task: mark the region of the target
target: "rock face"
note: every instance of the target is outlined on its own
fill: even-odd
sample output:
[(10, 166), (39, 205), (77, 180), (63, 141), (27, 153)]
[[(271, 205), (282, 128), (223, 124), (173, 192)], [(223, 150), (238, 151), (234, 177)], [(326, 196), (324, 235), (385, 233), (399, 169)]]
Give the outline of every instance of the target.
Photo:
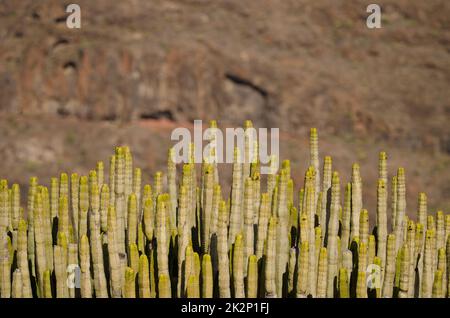
[[(349, 153), (357, 141), (369, 146), (378, 142), (403, 151), (423, 153), (431, 166), (448, 167), (450, 148), (450, 94), (448, 89), (450, 80), (449, 11), (446, 0), (432, 2), (399, 0), (387, 0), (382, 3), (382, 29), (367, 29), (365, 22), (367, 14), (365, 4), (342, 1), (254, 0), (188, 0), (184, 1), (142, 0), (78, 0), (81, 10), (81, 29), (68, 29), (66, 25), (65, 1), (0, 1), (0, 117), (20, 121), (25, 117), (32, 117), (26, 124), (33, 126), (33, 119), (42, 116), (64, 134), (66, 120), (79, 121), (80, 128), (87, 121), (94, 121), (99, 125), (89, 124), (90, 133), (94, 135), (109, 122), (121, 122), (116, 132), (143, 121), (167, 120), (176, 125), (199, 119), (217, 119), (224, 124), (237, 126), (249, 118), (259, 127), (279, 127), (291, 136), (304, 136), (311, 126), (316, 126), (324, 136), (335, 136)], [(58, 156), (57, 143), (53, 143), (41, 157)], [(450, 194), (448, 189), (437, 189), (436, 199), (448, 200)], [(347, 160), (364, 160), (350, 152)], [(0, 173), (4, 174), (9, 171), (2, 167)]]

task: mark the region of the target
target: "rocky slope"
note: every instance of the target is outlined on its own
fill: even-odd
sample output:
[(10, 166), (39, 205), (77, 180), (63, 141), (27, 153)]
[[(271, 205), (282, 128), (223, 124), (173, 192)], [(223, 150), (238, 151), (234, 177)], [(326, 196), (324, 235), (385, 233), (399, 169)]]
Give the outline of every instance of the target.
[(137, 157), (136, 162), (144, 167), (147, 176), (163, 166), (172, 128), (182, 125), (190, 125), (194, 119), (217, 119), (225, 125), (241, 125), (245, 119), (252, 119), (257, 127), (281, 127), (283, 155), (293, 158), (295, 178), (300, 182), (306, 167), (307, 153), (307, 133), (310, 127), (317, 127), (321, 136), (321, 154), (332, 154), (344, 180), (348, 181), (352, 162), (361, 162), (369, 209), (374, 210), (377, 152), (384, 148), (390, 155), (390, 173), (401, 164), (407, 168), (409, 214), (415, 214), (417, 191), (427, 191), (432, 208), (450, 208), (450, 127), (447, 123), (450, 117), (450, 6), (446, 0), (414, 1), (398, 0), (378, 1), (382, 8), (382, 29), (370, 30), (365, 25), (367, 1), (239, 0), (196, 0), (174, 1), (151, 0), (97, 1), (78, 0), (82, 16), (82, 29), (67, 29), (65, 22), (67, 1), (0, 1), (0, 150), (2, 154), (1, 176), (25, 184), (30, 174), (36, 174), (45, 180), (62, 170), (74, 169), (84, 173), (99, 159), (105, 160), (115, 143), (130, 143)]

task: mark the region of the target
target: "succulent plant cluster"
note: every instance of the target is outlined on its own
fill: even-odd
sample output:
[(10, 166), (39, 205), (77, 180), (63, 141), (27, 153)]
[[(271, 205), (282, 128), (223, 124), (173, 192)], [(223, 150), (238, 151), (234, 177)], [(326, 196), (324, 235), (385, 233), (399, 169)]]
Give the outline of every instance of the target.
[[(288, 297), (384, 298), (399, 297), (448, 297), (450, 292), (449, 268), (450, 256), (450, 215), (439, 211), (434, 215), (428, 213), (426, 193), (419, 193), (416, 219), (410, 219), (406, 212), (405, 172), (402, 167), (388, 180), (387, 153), (381, 152), (379, 157), (376, 216), (376, 224), (371, 228), (368, 211), (364, 208), (360, 167), (353, 163), (350, 183), (341, 184), (340, 174), (332, 169), (332, 158), (326, 155), (320, 167), (317, 130), (310, 130), (310, 163), (299, 191), (291, 178), (291, 166), (288, 160), (282, 161), (279, 171), (262, 176), (257, 158), (252, 162), (233, 162), (231, 191), (228, 199), (223, 197), (217, 163), (195, 164), (193, 160), (177, 166), (174, 161), (174, 149), (168, 151), (167, 171), (155, 173), (152, 183), (143, 185), (140, 168), (134, 167), (130, 148), (118, 146), (109, 161), (109, 173), (105, 173), (105, 164), (101, 162), (87, 175), (61, 173), (58, 178), (51, 178), (49, 187), (42, 185), (36, 177), (30, 178), (25, 208), (21, 206), (19, 184), (8, 185), (7, 179), (0, 181), (0, 297), (5, 298), (72, 298), (77, 297), (118, 298), (219, 297), (223, 298)], [(245, 128), (252, 127), (251, 121), (246, 121)], [(247, 145), (245, 151), (256, 145)], [(240, 154), (236, 148), (235, 159)]]

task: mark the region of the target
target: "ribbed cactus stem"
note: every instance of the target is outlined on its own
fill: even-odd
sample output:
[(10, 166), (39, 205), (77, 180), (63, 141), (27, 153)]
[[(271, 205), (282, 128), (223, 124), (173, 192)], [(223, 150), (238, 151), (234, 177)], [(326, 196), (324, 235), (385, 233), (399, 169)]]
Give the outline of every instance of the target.
[(378, 178), (379, 180), (383, 180), (384, 184), (386, 185), (388, 181), (387, 172), (387, 156), (386, 152), (383, 151), (379, 153), (378, 173)]
[[(60, 191), (59, 196), (60, 198), (66, 196), (68, 200), (70, 199), (71, 222), (74, 232), (78, 234), (78, 225), (79, 213), (78, 215), (79, 207), (79, 188), (80, 178), (77, 173), (72, 173), (70, 177), (70, 198), (68, 193), (65, 194), (65, 186), (61, 187), (61, 182), (65, 182), (64, 178), (60, 177)], [(71, 237), (67, 236), (69, 238)]]
[(125, 253), (125, 240), (126, 206), (125, 183), (126, 183), (125, 160), (125, 149), (122, 147), (116, 147), (115, 154), (116, 160), (115, 158), (114, 192), (115, 210), (117, 217), (116, 227), (117, 227), (116, 233), (117, 237), (117, 252), (123, 254)]
[(367, 259), (368, 264), (373, 264), (375, 256), (376, 256), (376, 240), (374, 235), (370, 235), (368, 240), (368, 244)]
[[(129, 147), (127, 146), (123, 146), (124, 156), (124, 190), (125, 198), (129, 198), (127, 197), (132, 193), (133, 189), (133, 160), (131, 152)], [(125, 215), (125, 230), (127, 227), (127, 219)]]
[(443, 290), (442, 286), (443, 278), (443, 274), (441, 270), (436, 270), (434, 277), (432, 292), (432, 298), (443, 298)]
[(309, 267), (309, 245), (308, 240), (300, 243), (300, 249), (298, 257), (297, 281), (296, 292), (296, 298), (305, 298), (309, 295), (308, 284), (308, 275), (310, 274)]
[(366, 298), (368, 297), (367, 293), (366, 282), (366, 272), (364, 271), (358, 271), (357, 277), (356, 292), (356, 297), (359, 298)]
[(396, 240), (394, 234), (389, 234), (387, 238), (386, 254), (386, 258), (385, 273), (383, 281), (382, 298), (391, 298), (393, 293), (393, 288), (395, 273), (395, 244)]
[(104, 183), (101, 187), (100, 200), (100, 218), (101, 226), (100, 228), (102, 232), (106, 233), (108, 224), (107, 223), (108, 209), (110, 202), (110, 190), (108, 185)]
[(441, 288), (442, 296), (446, 295), (447, 291), (447, 271), (446, 256), (446, 252), (445, 248), (440, 248), (438, 251), (438, 260), (437, 271), (441, 271), (442, 275), (442, 279)]
[(53, 250), (52, 246), (53, 242), (52, 231), (52, 220), (50, 206), (50, 201), (48, 189), (46, 187), (40, 186), (38, 191), (42, 192), (41, 193), (43, 205), (42, 203), (43, 210), (42, 208), (42, 222), (44, 238), (46, 264), (48, 270), (53, 271)]
[(400, 255), (401, 262), (399, 289), (398, 294), (399, 298), (407, 298), (408, 296), (409, 283), (410, 275), (410, 249), (409, 247), (406, 242), (406, 245), (405, 243), (400, 251)]
[(169, 211), (171, 223), (174, 226), (176, 226), (176, 222), (177, 198), (177, 192), (176, 175), (175, 152), (175, 148), (170, 148), (168, 152), (167, 169), (167, 179), (168, 189), (170, 197), (171, 202), (170, 207), (171, 205), (171, 210)]
[(137, 203), (138, 203), (136, 194), (132, 193), (131, 193), (128, 198), (128, 210), (127, 214), (128, 218), (127, 225), (128, 223), (127, 232), (127, 241), (128, 245), (131, 244), (135, 244), (137, 241), (137, 236), (138, 214), (138, 208)]
[(391, 219), (391, 225), (392, 231), (395, 231), (397, 208), (397, 202), (398, 200), (397, 195), (397, 191), (398, 185), (397, 176), (393, 176), (391, 180), (391, 212), (392, 210)]
[(297, 259), (297, 250), (295, 247), (291, 247), (289, 251), (288, 271), (287, 274), (287, 297), (288, 297), (294, 293), (295, 288), (294, 284), (296, 267)]
[(85, 176), (80, 176), (79, 194), (79, 198), (78, 227), (78, 240), (80, 241), (82, 236), (87, 234), (87, 228), (88, 224), (87, 221), (89, 206), (88, 178)]
[(305, 242), (309, 242), (309, 221), (308, 216), (306, 212), (302, 212), (299, 219), (299, 224), (300, 232), (299, 241), (300, 243)]
[(130, 243), (128, 247), (128, 264), (130, 268), (132, 268), (135, 274), (138, 274), (139, 270), (139, 253), (138, 248), (136, 243)]
[(367, 244), (361, 241), (359, 241), (358, 252), (358, 264), (357, 262), (358, 268), (358, 272), (366, 271), (367, 269), (368, 264), (367, 260), (368, 248)]
[(189, 276), (187, 284), (187, 298), (200, 298), (199, 285), (199, 280), (197, 276), (196, 275), (192, 275), (190, 276)]
[(158, 292), (159, 290), (158, 298), (171, 298), (170, 286), (170, 282), (169, 275), (167, 274), (160, 274), (158, 280)]
[(447, 236), (446, 245), (446, 264), (447, 270), (446, 274), (447, 280), (447, 287), (446, 289), (447, 293), (447, 297), (449, 297), (450, 295), (450, 232)]
[(52, 219), (58, 216), (58, 212), (59, 194), (59, 182), (58, 178), (51, 178), (50, 189), (50, 210), (51, 217)]
[[(386, 182), (387, 178), (385, 173), (385, 153), (380, 153), (380, 164), (379, 168), (380, 172), (380, 176), (378, 181), (377, 194), (377, 208), (376, 213), (377, 235), (377, 256), (379, 256), (381, 261), (381, 276), (384, 277), (384, 272), (386, 256), (386, 250), (387, 228), (387, 197)], [(380, 178), (382, 174), (384, 178)], [(384, 168), (381, 166), (384, 165)], [(384, 164), (381, 163), (384, 162)]]
[(241, 228), (242, 212), (241, 210), (243, 197), (242, 196), (243, 176), (242, 178), (243, 171), (242, 173), (243, 166), (240, 153), (238, 148), (236, 147), (234, 151), (234, 159), (232, 176), (231, 199), (230, 218), (229, 235), (229, 239), (228, 244), (230, 248), (236, 235), (240, 232)]
[(446, 214), (445, 217), (445, 239), (447, 243), (448, 236), (449, 238), (450, 230), (450, 214)]
[(8, 249), (8, 244), (6, 231), (2, 229), (0, 233), (0, 290), (0, 294), (1, 298), (11, 298), (11, 276), (10, 257)]
[(348, 281), (349, 276), (347, 270), (347, 268), (340, 268), (339, 273), (339, 298), (348, 298), (350, 297), (349, 286), (349, 279)]
[(369, 232), (369, 215), (367, 210), (366, 209), (362, 209), (360, 213), (360, 217), (359, 226), (360, 231), (359, 234), (360, 242), (367, 244), (368, 244)]
[(18, 184), (13, 184), (11, 190), (11, 222), (13, 230), (17, 230), (18, 228), (19, 221), (22, 216), (21, 214), (20, 199), (20, 188)]
[(409, 272), (408, 277), (409, 275), (408, 297), (413, 298), (414, 297), (415, 271), (415, 267), (417, 262), (416, 255), (415, 251), (416, 251), (415, 245), (416, 235), (416, 228), (415, 223), (410, 219), (407, 223), (407, 229), (406, 227), (407, 235), (406, 242), (409, 252)]
[(168, 196), (165, 194), (160, 194), (157, 198), (156, 224), (156, 228), (157, 250), (157, 265), (159, 274), (169, 274), (168, 263), (167, 240), (168, 240), (167, 235), (166, 223), (167, 209), (167, 202)]
[(38, 286), (39, 294), (42, 298), (43, 292), (43, 287), (44, 279), (43, 275), (47, 268), (46, 249), (44, 226), (43, 206), (41, 193), (38, 191), (35, 196), (34, 209), (33, 213), (34, 215), (34, 232), (35, 236), (36, 256), (36, 272), (38, 280)]
[(43, 289), (42, 287), (43, 292), (42, 297), (45, 298), (52, 298), (51, 281), (51, 272), (50, 270), (46, 270), (43, 274)]
[(35, 195), (37, 191), (38, 181), (37, 177), (31, 177), (29, 181), (28, 195), (27, 200), (27, 207), (28, 229), (28, 240), (27, 238), (28, 257), (31, 263), (31, 275), (36, 278), (35, 267), (35, 252), (34, 229), (34, 205)]
[(55, 267), (56, 285), (56, 298), (66, 298), (70, 295), (68, 294), (67, 279), (67, 247), (65, 248), (61, 246), (55, 245), (54, 248), (54, 263)]
[(190, 229), (188, 226), (188, 210), (189, 208), (188, 193), (185, 186), (181, 184), (179, 191), (179, 200), (178, 205), (179, 209), (178, 218), (178, 278), (179, 276), (178, 282), (177, 293), (178, 297), (181, 297), (182, 291), (182, 278), (181, 280), (182, 273), (183, 263), (185, 259), (185, 254), (186, 248), (189, 242)]
[(351, 229), (351, 233), (350, 237), (354, 237), (359, 235), (360, 213), (363, 205), (362, 200), (362, 182), (360, 173), (360, 169), (359, 165), (355, 163), (352, 167), (352, 173), (351, 180), (352, 188), (351, 186), (352, 194), (352, 206)]
[[(259, 216), (259, 211), (261, 200), (260, 202), (261, 192), (261, 180), (260, 173), (261, 172), (257, 171), (252, 174), (253, 194), (253, 210), (254, 208), (253, 217), (253, 224), (258, 224)], [(291, 178), (288, 183), (289, 195), (293, 205), (294, 187), (293, 181)]]
[(332, 183), (331, 203), (330, 210), (330, 219), (328, 225), (328, 240), (327, 244), (328, 262), (327, 271), (328, 269), (327, 280), (328, 278), (327, 287), (327, 297), (332, 298), (334, 295), (334, 290), (335, 288), (334, 283), (338, 274), (338, 246), (337, 241), (338, 237), (339, 217), (340, 186), (339, 175), (337, 172), (333, 172)]
[(203, 253), (207, 253), (209, 249), (210, 239), (210, 234), (211, 223), (213, 208), (212, 199), (213, 201), (214, 181), (214, 169), (212, 164), (204, 163), (203, 174), (203, 186), (202, 191), (203, 195), (202, 200), (202, 214), (201, 216), (202, 220), (201, 224), (202, 238), (202, 249)]
[(149, 268), (149, 264), (147, 256), (143, 254), (139, 258), (139, 269), (138, 276), (139, 294), (139, 298), (151, 298), (150, 285)]
[(405, 227), (404, 223), (404, 219), (406, 211), (406, 199), (405, 176), (405, 172), (403, 168), (399, 168), (397, 174), (397, 197), (396, 216), (395, 227), (394, 231), (396, 235), (396, 250), (400, 250), (399, 249), (403, 242), (403, 233)]
[(76, 288), (80, 288), (80, 272), (78, 252), (78, 245), (74, 243), (68, 244), (68, 258), (67, 275), (67, 279), (69, 291), (69, 298), (75, 298), (76, 294)]
[(121, 275), (121, 267), (119, 255), (116, 242), (117, 238), (117, 233), (116, 212), (114, 207), (110, 206), (108, 210), (108, 229), (107, 233), (108, 237), (108, 249), (109, 261), (110, 283), (110, 291), (111, 297), (115, 298), (119, 298), (122, 294)]
[(116, 158), (115, 154), (111, 156), (110, 157), (109, 181), (110, 199), (110, 206), (115, 206), (115, 180), (116, 162)]
[(327, 297), (327, 274), (328, 270), (327, 267), (328, 261), (327, 252), (327, 248), (323, 247), (322, 247), (319, 254), (318, 264), (317, 281), (316, 297), (319, 298), (323, 298)]
[(98, 161), (96, 164), (97, 183), (97, 184), (100, 190), (101, 188), (105, 182), (104, 177), (104, 165), (103, 161)]
[(320, 184), (319, 163), (319, 153), (318, 138), (317, 129), (315, 128), (311, 128), (310, 131), (310, 166), (313, 166), (315, 171), (316, 171), (315, 188), (315, 192), (318, 193), (320, 192)]
[(445, 233), (445, 216), (443, 212), (444, 211), (437, 211), (436, 214), (436, 249), (438, 250), (441, 248), (445, 247), (445, 238), (446, 240)]
[(427, 219), (427, 197), (426, 193), (421, 192), (420, 194), (419, 192), (418, 203), (418, 222), (421, 224), (426, 225)]
[(22, 275), (20, 269), (16, 269), (13, 273), (12, 285), (11, 292), (11, 297), (14, 298), (23, 298), (22, 291), (22, 285), (23, 287), (22, 279)]
[(276, 282), (276, 271), (275, 267), (276, 261), (276, 249), (277, 227), (276, 220), (273, 216), (269, 220), (266, 248), (265, 255), (265, 298), (273, 298), (277, 297), (276, 285), (275, 280)]
[(249, 258), (248, 262), (247, 279), (247, 295), (246, 293), (247, 298), (257, 298), (258, 286), (258, 261), (256, 255), (250, 255)]
[[(102, 200), (109, 204), (109, 198), (101, 198), (97, 182), (92, 182), (90, 189), (90, 212), (89, 219), (90, 245), (92, 257), (92, 261), (94, 281), (95, 297), (98, 298), (107, 298), (108, 296), (106, 278), (104, 269), (103, 252), (101, 238), (101, 223), (102, 213), (106, 214), (108, 211), (101, 212), (101, 208), (107, 210), (107, 206), (100, 208)], [(109, 192), (104, 192), (103, 195), (105, 194), (109, 197)], [(104, 221), (107, 222), (107, 215)]]
[(248, 259), (250, 255), (254, 254), (254, 239), (253, 216), (254, 211), (253, 200), (253, 182), (250, 177), (245, 179), (244, 194), (244, 200), (243, 211), (244, 217), (243, 240), (243, 256), (244, 276), (248, 275), (247, 274), (247, 267)]
[(424, 255), (423, 274), (421, 278), (423, 280), (420, 282), (421, 286), (421, 291), (420, 296), (423, 298), (430, 298), (432, 294), (433, 274), (434, 273), (433, 266), (433, 257), (434, 251), (433, 253), (434, 248), (433, 244), (434, 234), (435, 236), (434, 230), (431, 229), (426, 231), (425, 238)]
[(80, 259), (81, 279), (80, 292), (82, 298), (92, 298), (92, 287), (91, 283), (90, 262), (90, 250), (88, 237), (86, 235), (82, 235), (80, 239)]
[(32, 294), (30, 278), (28, 261), (27, 240), (27, 225), (25, 220), (21, 219), (18, 224), (17, 247), (17, 265), (21, 272), (22, 284), (22, 296), (25, 298), (31, 298)]
[(135, 279), (136, 275), (133, 269), (129, 267), (125, 267), (125, 280), (123, 297), (126, 298), (136, 298), (136, 290)]
[[(221, 187), (219, 184), (215, 184), (213, 190), (212, 210), (212, 214), (210, 228), (210, 235), (216, 234), (217, 232), (218, 215), (219, 211), (219, 203), (222, 199), (222, 192)], [(210, 245), (210, 250), (207, 252), (210, 252), (212, 247)]]
[(230, 289), (230, 279), (229, 264), (228, 251), (227, 228), (227, 220), (228, 216), (227, 209), (226, 205), (224, 201), (220, 201), (219, 206), (218, 233), (217, 232), (218, 241), (217, 248), (218, 254), (219, 276), (218, 280), (219, 288), (219, 294), (221, 298), (228, 298), (231, 296)]
[(341, 243), (342, 251), (343, 251), (349, 248), (351, 217), (351, 196), (352, 192), (351, 187), (351, 183), (347, 183), (345, 190), (344, 197), (344, 204), (342, 214), (342, 224)]
[(208, 254), (204, 254), (202, 260), (202, 267), (201, 271), (202, 281), (202, 298), (212, 298), (213, 296), (213, 273), (212, 269), (211, 256)]
[(245, 298), (244, 285), (244, 261), (243, 256), (244, 258), (244, 253), (243, 238), (241, 234), (238, 234), (235, 240), (233, 250), (233, 278), (234, 294), (235, 298)]

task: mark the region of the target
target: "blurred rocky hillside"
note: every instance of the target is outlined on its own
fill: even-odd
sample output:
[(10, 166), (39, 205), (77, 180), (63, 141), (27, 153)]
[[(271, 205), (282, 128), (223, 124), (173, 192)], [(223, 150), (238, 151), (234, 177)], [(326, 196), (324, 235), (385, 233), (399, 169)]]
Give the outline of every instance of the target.
[[(182, 1), (144, 0), (81, 0), (73, 1), (41, 0), (0, 0), (0, 152), (2, 156), (0, 176), (25, 185), (30, 175), (37, 175), (46, 183), (51, 176), (63, 171), (85, 173), (99, 160), (106, 160), (116, 144), (127, 143), (135, 153), (135, 162), (144, 169), (146, 182), (155, 171), (163, 168), (172, 129), (179, 126), (191, 126), (194, 119), (216, 119), (223, 125), (240, 126), (245, 119), (252, 119), (256, 127), (280, 127), (282, 134), (282, 155), (293, 160), (294, 178), (300, 183), (307, 165), (307, 135), (310, 127), (317, 127), (320, 135), (321, 155), (331, 154), (344, 182), (349, 181), (352, 162), (360, 162), (367, 208), (374, 212), (378, 151), (388, 151), (390, 175), (401, 165), (406, 167), (409, 215), (416, 212), (417, 192), (428, 192), (431, 208), (450, 209), (450, 5), (447, 0), (378, 0), (382, 8), (382, 29), (367, 29), (365, 22), (367, 5), (374, 1), (300, 0), (186, 0)], [(65, 7), (74, 1), (81, 7), (81, 29), (67, 29)], [(229, 181), (229, 174), (224, 172), (224, 183)]]

